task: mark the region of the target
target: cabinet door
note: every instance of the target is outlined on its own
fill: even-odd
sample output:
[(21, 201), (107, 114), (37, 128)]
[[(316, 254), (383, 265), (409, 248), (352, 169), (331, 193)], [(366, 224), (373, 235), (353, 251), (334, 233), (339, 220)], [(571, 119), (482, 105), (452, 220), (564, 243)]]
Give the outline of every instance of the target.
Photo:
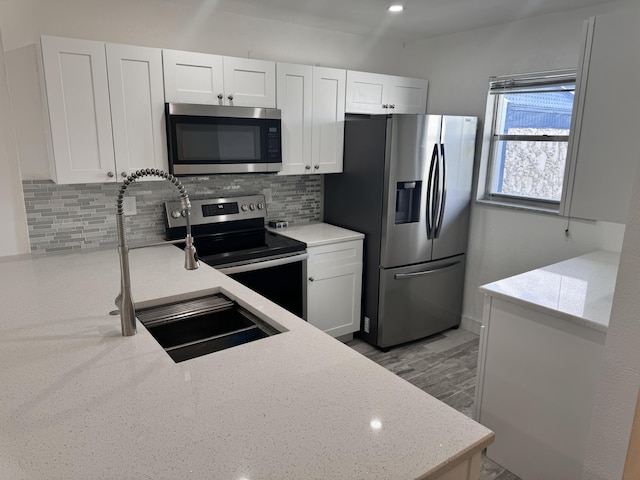
[(313, 70), (312, 66), (277, 63), (277, 108), (281, 110), (282, 132), (283, 167), (279, 174), (302, 174), (311, 172), (312, 107), (312, 84)]
[(387, 85), (388, 97), (387, 101), (389, 106), (390, 113), (422, 114), (426, 113), (427, 92), (428, 82), (425, 80), (406, 77), (388, 76), (388, 81)]
[(372, 73), (352, 71), (347, 71), (346, 99), (345, 112), (350, 113), (381, 114), (388, 113), (388, 109), (383, 109), (383, 104), (387, 105), (387, 94), (385, 89), (386, 75)]
[(223, 56), (171, 50), (162, 50), (163, 61), (165, 101), (169, 103), (188, 103), (220, 105), (224, 105), (223, 68)]
[(345, 88), (346, 74), (345, 70), (320, 67), (313, 67), (313, 112), (312, 155), (313, 173), (337, 173), (342, 172), (343, 162), (345, 99)]
[(161, 50), (153, 48), (108, 44), (106, 48), (113, 128), (113, 139), (117, 173), (123, 178), (136, 170), (144, 168), (157, 168), (166, 171), (166, 140), (164, 128), (164, 103)]
[(42, 48), (44, 78), (50, 124), (52, 155), (52, 174), (56, 182), (67, 184), (111, 181), (114, 177), (114, 158), (107, 72), (104, 43), (91, 41), (43, 36), (41, 40)]
[(573, 217), (621, 223), (626, 223), (629, 205), (640, 154), (640, 137), (637, 126), (637, 115), (640, 110), (640, 96), (634, 93), (640, 83), (640, 57), (636, 51), (640, 41), (640, 8), (598, 16), (592, 19), (592, 39), (585, 44), (574, 113), (574, 131), (570, 146), (569, 162), (569, 179), (573, 174), (573, 181), (564, 182), (568, 186), (562, 212)]
[(225, 104), (235, 106), (243, 106), (276, 108), (275, 62), (231, 57), (224, 57), (224, 78)]
[(309, 248), (309, 258), (307, 268), (308, 279), (307, 286), (307, 318), (308, 322), (333, 336), (340, 336), (350, 334), (360, 329), (362, 274), (362, 240), (357, 240)]

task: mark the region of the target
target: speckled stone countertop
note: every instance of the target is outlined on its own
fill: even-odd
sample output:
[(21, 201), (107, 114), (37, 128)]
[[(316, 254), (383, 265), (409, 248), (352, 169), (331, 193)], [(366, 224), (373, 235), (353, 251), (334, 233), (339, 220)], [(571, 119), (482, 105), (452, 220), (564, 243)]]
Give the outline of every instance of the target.
[(615, 286), (620, 253), (605, 251), (597, 251), (494, 282), (480, 287), (481, 291), (488, 295), (505, 299), (603, 332), (607, 331)]
[(176, 364), (141, 325), (136, 336), (121, 337), (119, 317), (108, 315), (119, 288), (119, 270), (116, 249), (70, 254), (0, 258), (0, 386), (0, 479), (245, 479), (382, 479), (435, 478), (493, 442), (492, 432), (367, 359), (343, 344), (206, 265), (190, 273), (182, 268), (183, 254), (173, 246), (133, 250), (130, 254), (134, 300), (144, 306), (221, 291), (285, 333)]
[(347, 241), (363, 239), (364, 234), (326, 223), (309, 223), (311, 224), (293, 225), (288, 227), (275, 229), (270, 228), (270, 230), (277, 233), (306, 243), (308, 247), (312, 247), (317, 246)]

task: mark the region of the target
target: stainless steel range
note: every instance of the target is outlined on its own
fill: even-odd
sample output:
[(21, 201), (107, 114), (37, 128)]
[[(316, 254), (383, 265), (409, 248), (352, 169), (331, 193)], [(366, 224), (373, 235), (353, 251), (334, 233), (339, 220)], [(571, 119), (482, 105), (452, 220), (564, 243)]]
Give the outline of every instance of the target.
[[(305, 243), (288, 238), (266, 230), (265, 221), (267, 214), (264, 195), (247, 196), (193, 200), (190, 218), (193, 239), (200, 260), (226, 274), (302, 318), (306, 318), (306, 260), (308, 256)], [(166, 202), (166, 240), (175, 240), (185, 237), (186, 223), (180, 202)]]

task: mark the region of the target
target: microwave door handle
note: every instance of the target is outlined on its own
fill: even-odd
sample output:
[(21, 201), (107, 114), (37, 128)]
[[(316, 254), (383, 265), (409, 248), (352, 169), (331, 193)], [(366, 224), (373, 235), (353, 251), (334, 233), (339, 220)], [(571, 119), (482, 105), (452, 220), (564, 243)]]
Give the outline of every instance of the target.
[(427, 235), (428, 240), (433, 238), (433, 228), (434, 230), (432, 214), (434, 198), (435, 181), (434, 176), (437, 159), (437, 144), (435, 144), (432, 154), (428, 176), (427, 189), (426, 211)]
[(445, 149), (444, 144), (440, 144), (441, 149), (442, 169), (441, 194), (441, 198), (438, 217), (436, 225), (435, 234), (434, 233), (435, 238), (439, 238), (441, 232), (444, 216), (446, 202), (447, 190), (447, 172), (445, 154)]

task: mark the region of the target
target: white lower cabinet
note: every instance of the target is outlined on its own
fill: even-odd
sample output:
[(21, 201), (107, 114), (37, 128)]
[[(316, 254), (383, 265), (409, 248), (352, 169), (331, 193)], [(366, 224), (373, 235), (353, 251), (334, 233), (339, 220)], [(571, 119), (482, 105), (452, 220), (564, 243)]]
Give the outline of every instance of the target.
[(161, 49), (110, 44), (92, 41), (43, 36), (41, 40), (45, 91), (49, 116), (52, 176), (55, 182), (65, 184), (119, 181), (136, 168), (166, 168), (166, 143), (164, 129), (164, 104)]
[(309, 257), (307, 267), (307, 321), (327, 333), (335, 337), (347, 335), (359, 330), (360, 326), (362, 279), (362, 262), (363, 240), (354, 240), (317, 246), (308, 248)]
[(561, 317), (552, 315), (495, 297), (487, 296), (485, 300), (479, 355), (475, 410), (475, 419), (496, 433), (496, 441), (486, 449), (488, 457), (523, 479), (565, 480), (581, 478), (592, 413), (604, 351), (606, 333), (588, 327)]

